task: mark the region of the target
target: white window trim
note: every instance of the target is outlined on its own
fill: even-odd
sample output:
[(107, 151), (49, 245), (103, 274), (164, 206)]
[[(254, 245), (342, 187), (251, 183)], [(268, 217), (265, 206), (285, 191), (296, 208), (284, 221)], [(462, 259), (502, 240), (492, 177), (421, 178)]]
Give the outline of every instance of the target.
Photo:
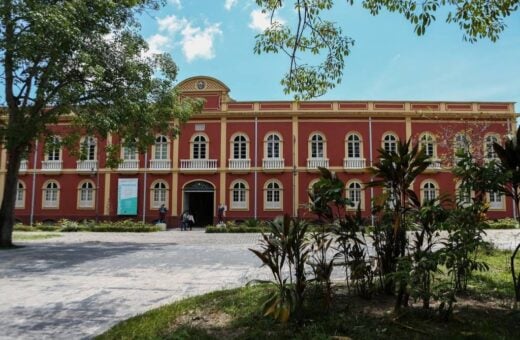
[[(352, 179), (346, 183), (345, 190), (345, 196), (346, 198), (350, 198), (350, 185), (354, 183), (358, 183), (360, 186), (360, 209), (361, 211), (365, 211), (365, 187), (361, 181), (357, 179)], [(358, 209), (357, 203), (354, 207), (347, 205), (346, 208), (349, 211), (354, 211)]]
[[(235, 180), (230, 184), (229, 189), (229, 193), (230, 211), (248, 211), (249, 209), (249, 186), (246, 180)], [(244, 184), (245, 195), (245, 199), (244, 206), (236, 205), (240, 202), (234, 201), (234, 186), (239, 183)]]
[[(51, 210), (59, 209), (60, 207), (61, 190), (60, 183), (56, 180), (48, 180), (43, 184), (42, 189), (42, 209), (46, 209)], [(55, 202), (46, 200), (46, 195), (47, 187), (50, 183), (54, 183), (58, 186), (56, 190), (57, 194), (56, 204), (49, 204), (49, 202)]]
[[(89, 180), (83, 180), (78, 184), (77, 191), (77, 209), (80, 210), (91, 210), (95, 208), (96, 202), (96, 191), (97, 189), (93, 181)], [(92, 200), (90, 201), (86, 200), (82, 200), (81, 198), (82, 186), (86, 183), (90, 183), (92, 186)], [(89, 206), (88, 204), (82, 204), (82, 202), (90, 202)]]
[[(283, 205), (284, 201), (283, 196), (283, 187), (281, 182), (280, 181), (271, 179), (272, 180), (267, 180), (264, 185), (264, 203), (264, 211), (282, 211), (283, 209)], [(278, 184), (278, 188), (279, 196), (278, 206), (275, 207), (274, 205), (269, 207), (269, 204), (267, 198), (268, 187), (270, 183), (274, 183)]]
[[(24, 209), (25, 207), (26, 196), (27, 188), (25, 184), (22, 180), (18, 180), (17, 185), (16, 192), (15, 209)], [(18, 194), (20, 189), (22, 190), (22, 198), (20, 201), (18, 198)], [(21, 184), (22, 188), (19, 188), (19, 184)]]
[[(150, 210), (158, 210), (163, 203), (168, 209), (169, 205), (169, 194), (170, 190), (169, 187), (168, 182), (162, 179), (158, 179), (154, 181), (150, 184), (149, 191), (149, 205)], [(163, 183), (165, 186), (165, 201), (156, 201), (155, 198), (155, 186), (160, 183)]]
[[(264, 159), (278, 159), (282, 160), (284, 159), (283, 154), (284, 156), (283, 149), (283, 140), (282, 136), (279, 132), (273, 131), (267, 132), (264, 138)], [(278, 138), (279, 148), (279, 157), (268, 157), (268, 139), (270, 135), (276, 135)]]

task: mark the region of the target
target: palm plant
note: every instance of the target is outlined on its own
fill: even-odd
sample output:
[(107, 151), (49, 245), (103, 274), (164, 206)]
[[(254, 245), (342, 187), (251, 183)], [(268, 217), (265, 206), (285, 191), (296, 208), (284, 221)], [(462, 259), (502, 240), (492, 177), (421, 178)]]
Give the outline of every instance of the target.
[[(520, 128), (519, 126), (515, 136), (512, 136), (506, 140), (503, 147), (499, 143), (494, 143), (493, 147), (498, 156), (499, 157), (502, 169), (508, 174), (508, 180), (509, 186), (504, 186), (503, 190), (506, 195), (512, 197), (515, 203), (515, 210), (517, 221), (518, 223), (520, 220), (520, 141)], [(520, 244), (518, 244), (511, 258), (511, 268), (515, 293), (515, 299), (517, 303), (520, 302), (520, 274), (516, 274), (514, 265), (516, 256), (519, 252), (520, 248)]]
[[(419, 199), (411, 188), (412, 183), (431, 163), (428, 156), (422, 148), (417, 144), (412, 145), (411, 140), (404, 142), (400, 141), (395, 150), (379, 149), (380, 159), (373, 169), (375, 180), (366, 184), (370, 187), (381, 187), (385, 189), (387, 200), (390, 204), (386, 204), (387, 210), (391, 210), (391, 230), (384, 231), (387, 238), (384, 246), (379, 253), (383, 275), (391, 274), (396, 271), (398, 258), (405, 256), (406, 246), (406, 216), (411, 209), (420, 205)], [(386, 293), (392, 293), (395, 287), (395, 280), (388, 276), (385, 286)], [(399, 308), (404, 301), (404, 290), (400, 288), (395, 308)]]
[(520, 126), (515, 135), (505, 140), (504, 147), (497, 143), (493, 143), (493, 147), (500, 160), (500, 165), (503, 171), (508, 172), (508, 180), (509, 186), (504, 186), (503, 190), (505, 194), (513, 198), (515, 205), (514, 209), (516, 213), (517, 221), (520, 221), (520, 144)]

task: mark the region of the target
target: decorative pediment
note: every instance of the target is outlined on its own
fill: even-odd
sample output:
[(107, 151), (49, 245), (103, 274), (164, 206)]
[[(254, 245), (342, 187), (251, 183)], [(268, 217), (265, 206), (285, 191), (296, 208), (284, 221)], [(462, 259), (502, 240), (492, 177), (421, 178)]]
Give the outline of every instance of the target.
[(217, 79), (211, 77), (203, 76), (195, 76), (197, 77), (192, 77), (180, 82), (177, 86), (178, 91), (183, 92), (191, 92), (189, 93), (198, 92), (202, 93), (207, 92), (220, 92), (224, 94), (228, 94), (230, 90), (226, 85)]

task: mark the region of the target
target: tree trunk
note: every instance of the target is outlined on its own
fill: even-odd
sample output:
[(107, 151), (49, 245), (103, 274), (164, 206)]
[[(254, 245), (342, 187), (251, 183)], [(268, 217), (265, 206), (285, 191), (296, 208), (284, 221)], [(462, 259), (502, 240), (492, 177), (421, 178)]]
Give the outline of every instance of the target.
[(0, 247), (10, 247), (13, 245), (12, 240), (12, 236), (14, 221), (14, 211), (16, 199), (18, 176), (19, 168), (21, 160), (21, 154), (15, 151), (13, 152), (8, 152), (7, 167), (7, 171), (4, 188), (3, 198), (0, 210)]
[(511, 271), (513, 280), (515, 295), (515, 299), (516, 303), (520, 302), (520, 273), (517, 278), (517, 275), (516, 277), (515, 264), (515, 258), (520, 249), (520, 244), (518, 244), (518, 245), (513, 253), (511, 257)]

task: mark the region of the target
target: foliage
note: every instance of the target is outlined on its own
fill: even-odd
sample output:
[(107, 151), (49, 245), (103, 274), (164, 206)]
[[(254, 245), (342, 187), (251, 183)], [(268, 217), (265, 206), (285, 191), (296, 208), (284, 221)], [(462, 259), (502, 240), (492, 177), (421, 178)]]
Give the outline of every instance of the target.
[(232, 227), (222, 227), (210, 226), (206, 226), (205, 231), (207, 233), (257, 233), (268, 232), (269, 229), (266, 227), (259, 228), (251, 227), (240, 226)]
[[(79, 139), (82, 134), (106, 140), (108, 134), (117, 133), (127, 144), (143, 151), (147, 145), (152, 144), (157, 131), (175, 137), (179, 127), (170, 123), (176, 119), (180, 122), (187, 120), (191, 113), (202, 107), (200, 101), (180, 100), (174, 90), (174, 82), (178, 69), (169, 55), (154, 55), (150, 53), (146, 41), (140, 36), (136, 14), (161, 7), (162, 0), (109, 1), (103, 0), (79, 1), (23, 1), (5, 0), (0, 3), (0, 14), (2, 25), (0, 32), (0, 43), (1, 81), (4, 86), (5, 115), (4, 124), (0, 126), (0, 140), (7, 153), (7, 170), (2, 204), (0, 210), (0, 245), (10, 245), (14, 219), (13, 215), (17, 180), (21, 157), (33, 147), (34, 141), (53, 134), (52, 127), (63, 116), (71, 123), (69, 133), (58, 143), (68, 148), (81, 159), (85, 149), (80, 147)], [(109, 156), (120, 155), (115, 145), (108, 145), (106, 152)], [(117, 166), (118, 159), (110, 157), (108, 166)]]
[(512, 197), (515, 203), (515, 210), (518, 221), (520, 221), (520, 143), (519, 145), (520, 137), (520, 126), (516, 132), (516, 136), (510, 136), (505, 141), (503, 146), (497, 143), (493, 143), (493, 147), (500, 160), (500, 170), (506, 174), (507, 178), (502, 188), (502, 190), (507, 196)]
[(510, 264), (511, 262), (511, 273), (513, 281), (513, 285), (515, 293), (515, 301), (517, 305), (520, 301), (520, 271), (517, 273), (515, 269), (515, 263), (516, 257), (520, 249), (520, 243), (515, 249), (511, 257)]
[(268, 282), (276, 287), (276, 290), (269, 294), (263, 305), (263, 310), (264, 316), (271, 316), (277, 320), (284, 323), (288, 322), (292, 312), (295, 313), (298, 319), (301, 314), (306, 284), (306, 279), (304, 267), (309, 255), (309, 251), (305, 235), (307, 224), (296, 219), (291, 219), (287, 214), (281, 219), (276, 219), (269, 224), (270, 228), (270, 234), (262, 234), (262, 239), (260, 244), (261, 250), (250, 249), (271, 271), (273, 275), (273, 281)]
[[(517, 339), (520, 332), (520, 315), (503, 306), (508, 303), (504, 298), (513, 296), (510, 278), (510, 269), (507, 265), (511, 252), (494, 251), (479, 254), (480, 259), (490, 263), (490, 272), (478, 273), (483, 278), (475, 277), (470, 280), (472, 286), (478, 286), (479, 295), (473, 299), (463, 298), (459, 303), (465, 303), (464, 307), (456, 309), (457, 319), (446, 323), (442, 317), (437, 317), (435, 312), (422, 311), (411, 306), (404, 314), (397, 315), (385, 312), (391, 308), (392, 300), (382, 294), (371, 300), (359, 299), (346, 295), (341, 286), (335, 286), (335, 295), (331, 313), (323, 313), (310, 294), (306, 300), (304, 322), (291, 322), (279, 325), (268, 318), (262, 318), (257, 307), (273, 287), (266, 285), (258, 285), (229, 290), (217, 291), (183, 300), (157, 308), (119, 323), (98, 337), (98, 339), (128, 339), (136, 337), (150, 339), (166, 338), (171, 339), (195, 338), (200, 339), (323, 339), (346, 337), (357, 339), (411, 339), (426, 338), (449, 339), (456, 338)], [(221, 316), (229, 322), (215, 322), (211, 315)], [(503, 287), (505, 295), (496, 297), (497, 287)], [(348, 308), (344, 307), (348, 300)], [(443, 308), (447, 309), (447, 302)]]
[(475, 192), (475, 196), (474, 201), (482, 203), (486, 201), (486, 193), (493, 192), (501, 192), (505, 182), (507, 181), (507, 174), (499, 169), (499, 165), (494, 160), (480, 164), (474, 161), (473, 156), (469, 153), (460, 152), (462, 153), (457, 154), (458, 160), (457, 164), (452, 170), (453, 174), (460, 179), (460, 184), (459, 189), (463, 192)]
[(90, 220), (79, 222), (66, 219), (61, 219), (55, 224), (48, 224), (36, 223), (33, 227), (20, 224), (15, 225), (15, 231), (48, 231), (71, 232), (153, 232), (158, 231), (161, 229), (153, 225), (131, 220), (124, 220), (112, 222), (108, 221), (103, 221), (98, 224)]
[(487, 221), (487, 226), (491, 229), (515, 229), (519, 227), (517, 220), (510, 218), (503, 218), (505, 219), (501, 219), (494, 221)]
[(489, 269), (487, 264), (477, 259), (478, 250), (487, 244), (483, 241), (484, 229), (486, 225), (483, 219), (486, 209), (485, 205), (477, 201), (473, 204), (466, 207), (460, 206), (452, 212), (446, 224), (448, 233), (447, 240), (443, 242), (444, 247), (442, 251), (442, 262), (446, 267), (457, 292), (466, 292), (469, 279), (474, 271), (484, 271)]
[[(294, 0), (294, 9), (298, 18), (295, 28), (291, 28), (287, 23), (276, 19), (275, 13), (283, 7), (283, 1), (261, 0), (256, 0), (257, 5), (261, 7), (262, 12), (270, 15), (270, 27), (256, 37), (254, 52), (258, 54), (265, 53), (284, 53), (290, 58), (289, 72), (281, 80), (285, 93), (295, 93), (295, 98), (305, 100), (325, 94), (327, 90), (334, 88), (340, 81), (343, 73), (344, 63), (344, 58), (349, 55), (351, 46), (355, 43), (352, 39), (344, 35), (341, 28), (334, 22), (323, 20), (322, 12), (332, 8), (334, 0)], [(311, 65), (299, 62), (298, 54), (324, 55), (322, 63), (316, 65)]]
[(264, 221), (258, 219), (250, 218), (252, 219), (248, 219), (238, 225), (248, 228), (264, 228), (268, 226), (268, 224)]
[[(281, 80), (285, 93), (295, 93), (296, 99), (307, 99), (320, 96), (341, 82), (346, 58), (355, 42), (343, 33), (340, 25), (326, 20), (327, 12), (332, 10), (336, 0), (256, 0), (257, 5), (270, 17), (270, 26), (256, 37), (255, 53), (284, 53), (290, 60), (288, 71)], [(414, 27), (415, 33), (420, 36), (425, 34), (426, 30), (436, 19), (436, 12), (446, 13), (446, 22), (456, 24), (463, 31), (463, 39), (472, 42), (485, 38), (496, 41), (506, 26), (504, 20), (518, 9), (519, 0), (485, 1), (461, 0), (429, 0), (425, 1), (409, 0), (362, 0), (362, 5), (374, 16), (385, 10), (402, 14)], [(294, 9), (295, 20), (281, 21), (275, 14), (288, 5)], [(323, 61), (317, 65), (306, 64), (304, 60), (315, 59), (315, 55), (323, 55)], [(355, 0), (347, 0), (347, 4), (353, 4)], [(294, 21), (294, 27), (288, 25)]]
[[(374, 231), (374, 241), (381, 265), (382, 274), (385, 278), (385, 290), (388, 294), (393, 292), (395, 284), (393, 273), (397, 271), (398, 258), (405, 256), (407, 245), (406, 231), (409, 226), (409, 214), (420, 205), (419, 199), (411, 187), (412, 183), (420, 174), (424, 172), (431, 163), (424, 150), (417, 144), (411, 145), (411, 139), (405, 142), (399, 141), (395, 150), (379, 149), (380, 159), (373, 169), (375, 180), (367, 184), (370, 187), (380, 187), (386, 190), (385, 194), (380, 196), (380, 201), (375, 202), (375, 212), (382, 212), (382, 222), (380, 227)], [(404, 291), (404, 287), (402, 284), (397, 299), (401, 301)], [(399, 301), (396, 307), (401, 306)]]

